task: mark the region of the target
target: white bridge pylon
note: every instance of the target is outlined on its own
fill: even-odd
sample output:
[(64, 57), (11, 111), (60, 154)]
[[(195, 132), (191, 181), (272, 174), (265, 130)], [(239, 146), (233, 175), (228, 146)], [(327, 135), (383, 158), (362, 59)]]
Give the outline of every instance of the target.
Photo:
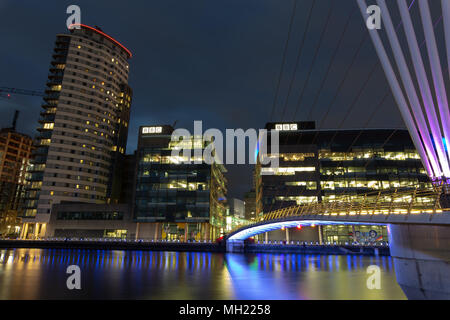
[[(408, 66), (405, 55), (392, 21), (390, 13), (385, 0), (376, 0), (381, 11), (382, 25), (381, 30), (373, 29), (368, 29), (369, 33), (403, 119), (430, 178), (440, 181), (445, 181), (450, 178), (450, 114), (444, 78), (431, 15), (428, 0), (416, 0), (420, 9), (421, 23), (415, 23), (421, 25), (425, 39), (432, 81), (428, 79), (423, 58), (421, 54), (414, 27), (406, 0), (396, 0), (401, 17), (408, 47), (406, 51), (411, 56), (412, 66)], [(446, 45), (447, 63), (450, 68), (450, 0), (441, 0), (442, 14), (444, 25), (444, 34)], [(391, 62), (378, 32), (386, 32), (394, 61)], [(369, 17), (366, 0), (357, 0), (363, 16), (366, 21)], [(395, 74), (394, 65), (398, 69), (399, 78)], [(450, 79), (447, 73), (446, 80)], [(434, 96), (431, 89), (434, 88)]]

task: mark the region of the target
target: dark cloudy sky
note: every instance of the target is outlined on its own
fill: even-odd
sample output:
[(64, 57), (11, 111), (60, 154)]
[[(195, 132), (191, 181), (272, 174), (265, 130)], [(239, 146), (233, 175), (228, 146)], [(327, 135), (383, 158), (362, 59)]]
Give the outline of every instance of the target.
[[(378, 61), (363, 20), (354, 0), (316, 0), (294, 80), (293, 73), (312, 0), (298, 0), (275, 111), (271, 119), (271, 114), (294, 0), (179, 0), (113, 1), (109, 0), (70, 1), (0, 0), (0, 86), (44, 90), (56, 33), (65, 33), (66, 9), (69, 4), (78, 4), (82, 11), (82, 23), (99, 26), (130, 49), (134, 55), (130, 62), (130, 84), (134, 91), (128, 149), (129, 154), (136, 148), (138, 126), (150, 124), (171, 124), (178, 119), (177, 127), (192, 128), (194, 120), (203, 120), (204, 128), (262, 128), (269, 120), (316, 120), (324, 128), (403, 127), (403, 123), (392, 98), (380, 65), (373, 67)], [(22, 110), (17, 129), (34, 136), (41, 103), (39, 98), (15, 95), (11, 100), (0, 99), (0, 126), (8, 126), (16, 109)], [(241, 196), (251, 185), (251, 167), (229, 165), (230, 196)], [(350, 21), (336, 55), (334, 52), (349, 17)], [(328, 24), (315, 59), (315, 52), (328, 17)], [(355, 59), (355, 53), (363, 37), (367, 38)], [(382, 105), (378, 104), (385, 93), (390, 93)], [(411, 10), (414, 15), (418, 8), (416, 3)], [(345, 82), (338, 86), (349, 69)], [(291, 86), (289, 101), (285, 102)]]

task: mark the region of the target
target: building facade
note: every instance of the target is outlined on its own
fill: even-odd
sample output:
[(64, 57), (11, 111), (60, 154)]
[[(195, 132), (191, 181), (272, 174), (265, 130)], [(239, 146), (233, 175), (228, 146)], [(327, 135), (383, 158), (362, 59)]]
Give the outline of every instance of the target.
[(103, 204), (72, 202), (64, 201), (53, 206), (46, 232), (46, 237), (91, 238), (110, 238), (135, 239), (136, 235), (136, 223), (133, 218), (131, 205), (134, 186), (135, 162), (135, 154), (130, 155), (125, 155), (121, 164), (121, 168), (114, 178), (121, 183), (119, 203), (109, 203)]
[(47, 236), (53, 237), (76, 238), (108, 238), (135, 239), (136, 225), (133, 219), (129, 204), (95, 204), (73, 203), (61, 203), (53, 206), (50, 222), (47, 228)]
[(18, 218), (18, 213), (23, 204), (25, 189), (27, 183), (26, 178), (26, 169), (30, 163), (33, 146), (32, 138), (27, 135), (16, 132), (15, 127), (15, 121), (12, 128), (4, 128), (0, 130), (0, 236), (6, 236), (18, 234), (18, 229), (20, 225)]
[(125, 153), (132, 92), (128, 85), (130, 51), (100, 29), (82, 25), (71, 26), (70, 33), (57, 35), (49, 73), (45, 97), (36, 140), (35, 156), (29, 170), (30, 187), (27, 192), (23, 220), (30, 225), (24, 226), (31, 235), (44, 235), (53, 205), (63, 202), (74, 202), (100, 204), (118, 202), (120, 195), (120, 168)]
[(245, 211), (245, 219), (250, 221), (254, 221), (256, 217), (256, 194), (255, 190), (252, 189), (251, 191), (245, 193), (244, 197)]
[(227, 203), (228, 203), (230, 214), (231, 215), (244, 219), (245, 217), (245, 202), (242, 200), (235, 198), (230, 198), (232, 199), (228, 199)]
[[(279, 154), (270, 154), (271, 157), (278, 157), (279, 169), (257, 164), (256, 170), (259, 174), (256, 183), (256, 210), (258, 215), (280, 208), (312, 202), (328, 202), (338, 198), (350, 201), (361, 201), (361, 194), (383, 190), (402, 190), (413, 189), (418, 186), (425, 187), (431, 184), (407, 130), (389, 129), (322, 130), (311, 129), (311, 124), (299, 123), (268, 123), (265, 128), (278, 130), (280, 139)], [(360, 227), (344, 226), (335, 230), (331, 225), (317, 228), (324, 242), (344, 242), (351, 241)], [(361, 232), (375, 231), (377, 241), (387, 241), (385, 228), (374, 226)]]
[[(189, 137), (179, 142), (171, 141), (172, 127), (167, 125), (157, 126), (140, 127), (138, 145), (136, 156), (136, 185), (134, 199), (134, 217), (138, 225), (138, 237), (143, 238), (180, 240), (213, 240), (219, 237), (224, 233), (226, 225), (226, 203), (227, 183), (224, 175), (226, 171), (222, 164), (208, 164), (203, 161), (203, 151), (210, 144), (201, 137)], [(171, 155), (174, 149), (181, 146), (190, 153), (186, 158), (184, 154), (175, 156)], [(188, 158), (192, 159), (192, 163), (187, 163)]]

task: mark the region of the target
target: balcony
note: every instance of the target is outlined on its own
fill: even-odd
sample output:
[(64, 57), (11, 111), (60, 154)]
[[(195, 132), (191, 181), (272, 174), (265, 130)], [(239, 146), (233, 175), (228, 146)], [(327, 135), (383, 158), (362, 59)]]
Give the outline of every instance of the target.
[(58, 100), (59, 98), (59, 91), (47, 90), (46, 91), (47, 95), (42, 98), (46, 101), (53, 100)]

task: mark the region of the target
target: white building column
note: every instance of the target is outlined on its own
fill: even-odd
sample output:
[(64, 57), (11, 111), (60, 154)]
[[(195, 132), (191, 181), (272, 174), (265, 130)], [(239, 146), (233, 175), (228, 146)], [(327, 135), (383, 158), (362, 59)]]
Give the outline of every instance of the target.
[(135, 238), (136, 240), (139, 239), (140, 223), (138, 222), (136, 223), (136, 227)]
[(323, 245), (323, 234), (322, 225), (318, 225), (318, 229), (319, 243), (321, 245)]

